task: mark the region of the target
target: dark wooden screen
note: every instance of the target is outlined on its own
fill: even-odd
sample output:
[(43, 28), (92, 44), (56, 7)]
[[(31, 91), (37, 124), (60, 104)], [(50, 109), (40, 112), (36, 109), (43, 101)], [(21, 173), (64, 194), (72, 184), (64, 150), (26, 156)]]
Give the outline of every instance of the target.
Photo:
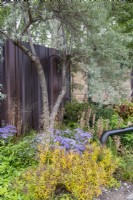
[[(40, 85), (36, 70), (32, 63), (23, 52), (11, 43), (12, 42), (7, 41), (4, 46), (4, 59), (3, 63), (0, 63), (0, 83), (3, 84), (3, 91), (6, 95), (6, 99), (0, 103), (0, 121), (4, 120), (6, 123), (10, 123), (16, 125), (19, 130), (19, 132), (24, 131), (28, 128), (39, 129), (39, 119), (41, 114), (41, 110), (42, 106), (41, 99)], [(35, 45), (36, 50), (45, 71), (48, 89), (49, 101), (50, 109), (54, 104), (60, 91), (61, 85), (61, 69), (58, 69), (57, 61), (57, 57), (55, 56), (57, 52), (55, 49), (48, 48), (39, 45)], [(64, 101), (68, 100), (70, 95), (69, 86), (70, 81), (68, 76), (67, 84), (68, 88)], [(25, 45), (28, 47), (28, 44)]]

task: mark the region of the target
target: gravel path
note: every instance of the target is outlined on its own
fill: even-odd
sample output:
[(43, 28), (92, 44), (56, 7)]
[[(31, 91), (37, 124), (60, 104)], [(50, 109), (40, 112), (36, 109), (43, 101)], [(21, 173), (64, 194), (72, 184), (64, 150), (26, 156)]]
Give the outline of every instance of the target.
[(133, 183), (121, 182), (121, 186), (118, 188), (112, 189), (110, 190), (104, 189), (101, 195), (97, 198), (94, 199), (97, 200), (133, 200)]

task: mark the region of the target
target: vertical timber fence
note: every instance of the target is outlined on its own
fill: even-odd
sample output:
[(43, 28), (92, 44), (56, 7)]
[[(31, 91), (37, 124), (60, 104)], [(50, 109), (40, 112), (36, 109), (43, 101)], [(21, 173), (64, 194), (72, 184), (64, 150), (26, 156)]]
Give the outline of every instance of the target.
[[(38, 129), (39, 127), (39, 121), (41, 114), (42, 105), (41, 96), (41, 90), (39, 81), (37, 73), (35, 68), (32, 63), (29, 59), (19, 48), (15, 46), (8, 40), (3, 47), (4, 61), (0, 65), (0, 82), (3, 86), (3, 91), (6, 95), (6, 99), (0, 102), (0, 122), (3, 123), (3, 122), (10, 123), (18, 127), (18, 133), (24, 132), (27, 128)], [(47, 87), (48, 91), (49, 103), (50, 108), (52, 108), (56, 100), (61, 88), (61, 70), (58, 65), (57, 55), (57, 50), (38, 45), (35, 45), (35, 48), (42, 64), (46, 75)], [(68, 73), (67, 80), (67, 92), (64, 99), (63, 103), (70, 98), (70, 77)], [(25, 46), (30, 47), (26, 43)]]

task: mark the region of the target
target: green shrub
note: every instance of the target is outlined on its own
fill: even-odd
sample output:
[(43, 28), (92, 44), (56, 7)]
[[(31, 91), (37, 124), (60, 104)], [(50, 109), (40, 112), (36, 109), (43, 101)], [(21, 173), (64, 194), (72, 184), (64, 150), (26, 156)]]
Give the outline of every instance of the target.
[(113, 114), (110, 120), (110, 130), (113, 129), (111, 130), (115, 129), (118, 129), (126, 127), (126, 124), (122, 118), (116, 113), (114, 114)]
[(90, 110), (90, 114), (89, 119), (88, 117), (90, 127), (92, 127), (93, 123), (93, 114), (95, 114), (96, 118), (95, 117), (96, 122), (99, 118), (107, 119), (111, 119), (111, 118), (114, 113), (114, 112), (113, 108), (105, 106), (106, 105), (100, 105), (92, 103), (87, 102), (83, 103), (80, 103), (75, 100), (66, 103), (65, 108), (64, 120), (63, 122), (67, 125), (72, 128), (77, 128), (75, 127), (80, 126), (78, 124), (82, 116), (83, 112), (87, 112), (88, 108)]
[(128, 134), (123, 135), (123, 137), (121, 137), (121, 141), (122, 145), (126, 147), (126, 149), (131, 150), (132, 152), (133, 148), (133, 132)]
[[(112, 116), (110, 123), (110, 129), (115, 129), (128, 127), (129, 125), (128, 126), (128, 121), (123, 121), (125, 120), (121, 118), (123, 117), (120, 117), (116, 112), (116, 114)], [(131, 132), (132, 133), (121, 134), (120, 137), (121, 145), (125, 147), (127, 148), (125, 149), (132, 150), (133, 148), (133, 133)]]
[(82, 115), (82, 112), (88, 108), (89, 104), (87, 103), (80, 103), (75, 100), (74, 100), (70, 102), (67, 102), (65, 105), (64, 121), (63, 119), (63, 122), (67, 125), (69, 125), (69, 127), (76, 128), (75, 126), (75, 124), (76, 126), (79, 121)]
[(128, 154), (123, 156), (122, 155), (120, 165), (118, 169), (116, 174), (116, 178), (118, 178), (120, 180), (126, 181), (133, 182), (133, 172), (132, 174), (133, 170), (133, 156), (132, 154)]
[(110, 105), (110, 107), (106, 105), (99, 105), (91, 104), (91, 106), (93, 110), (94, 113), (95, 111), (96, 117), (96, 121), (100, 118), (107, 119), (111, 119), (112, 115), (116, 112), (114, 110)]
[[(121, 128), (131, 126), (129, 125), (133, 125), (133, 103), (131, 102), (123, 102), (125, 103), (121, 103), (121, 104), (114, 107), (115, 112), (123, 119), (124, 123), (123, 127), (122, 125)], [(126, 134), (121, 137), (121, 142), (124, 147), (126, 147), (126, 149), (133, 149), (133, 133), (128, 133), (130, 134)]]
[(25, 182), (25, 186), (21, 190), (26, 194), (27, 198), (36, 200), (47, 199), (51, 200), (57, 192), (57, 188), (61, 187), (65, 188), (65, 193), (69, 194), (70, 200), (72, 196), (77, 200), (86, 200), (93, 199), (94, 196), (98, 196), (101, 192), (101, 186), (109, 186), (116, 183), (112, 177), (114, 172), (117, 167), (118, 161), (114, 160), (111, 153), (109, 149), (99, 146), (95, 143), (91, 144), (93, 145), (89, 145), (83, 154), (79, 154), (73, 151), (66, 151), (61, 148), (50, 148), (47, 146), (44, 147), (40, 146), (39, 149), (40, 152), (39, 157), (39, 164), (37, 168), (28, 170), (21, 178)]
[(12, 183), (15, 177), (18, 177), (22, 172), (23, 171), (30, 166), (32, 166), (36, 165), (37, 161), (36, 162), (35, 157), (36, 149), (32, 145), (31, 141), (33, 137), (34, 136), (29, 136), (25, 137), (18, 142), (14, 143), (13, 142), (6, 145), (0, 146), (0, 199), (5, 200), (16, 200), (20, 199), (21, 195), (15, 190), (12, 187)]

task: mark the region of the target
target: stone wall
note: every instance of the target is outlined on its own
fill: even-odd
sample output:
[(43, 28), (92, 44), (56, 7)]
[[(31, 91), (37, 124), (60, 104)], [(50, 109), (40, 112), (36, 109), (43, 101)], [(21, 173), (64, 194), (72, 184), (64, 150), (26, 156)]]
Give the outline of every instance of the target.
[(83, 71), (79, 71), (77, 72), (72, 74), (72, 93), (71, 91), (72, 98), (73, 98), (79, 101), (79, 102), (83, 102), (84, 98), (87, 94), (88, 97), (88, 87), (87, 80), (87, 76)]
[[(72, 73), (72, 79), (71, 77), (72, 83), (72, 89), (71, 94), (72, 98), (73, 98), (79, 101), (79, 102), (83, 102), (85, 96), (88, 96), (88, 89), (87, 78), (87, 74), (86, 74), (82, 71), (77, 71), (79, 72)], [(121, 85), (123, 89), (124, 90), (125, 90), (126, 99), (129, 100), (131, 100), (131, 74), (129, 69), (125, 75), (125, 76), (127, 80), (122, 83)], [(105, 100), (103, 101), (105, 104), (109, 104), (110, 100), (110, 95), (108, 94), (104, 94), (104, 92), (101, 96), (103, 97), (101, 98)], [(93, 101), (97, 102), (97, 94), (94, 94), (94, 96), (92, 98)], [(121, 98), (118, 94), (118, 99)]]

